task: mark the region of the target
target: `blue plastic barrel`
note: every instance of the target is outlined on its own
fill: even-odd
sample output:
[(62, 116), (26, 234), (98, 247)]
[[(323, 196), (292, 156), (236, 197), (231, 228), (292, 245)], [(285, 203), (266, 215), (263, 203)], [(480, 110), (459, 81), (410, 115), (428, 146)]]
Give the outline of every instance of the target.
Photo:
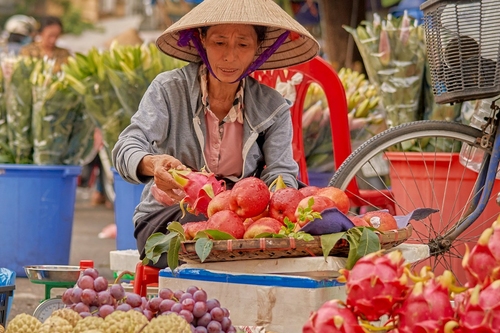
[(142, 192), (144, 188), (144, 184), (133, 184), (126, 181), (117, 173), (116, 169), (113, 168), (115, 197), (114, 206), (115, 223), (117, 227), (116, 246), (117, 250), (137, 249), (136, 239), (134, 237), (133, 215), (136, 207), (140, 201)]
[(0, 267), (5, 267), (15, 272), (19, 276), (26, 276), (23, 266), (28, 265), (68, 265), (69, 261), (77, 182), (77, 178), (81, 172), (81, 166), (44, 166), (32, 165), (0, 164)]

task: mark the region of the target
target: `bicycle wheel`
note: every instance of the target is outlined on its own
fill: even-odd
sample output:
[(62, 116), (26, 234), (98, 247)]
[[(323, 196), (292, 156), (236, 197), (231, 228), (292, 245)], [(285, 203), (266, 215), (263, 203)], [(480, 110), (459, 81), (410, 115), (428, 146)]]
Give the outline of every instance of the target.
[[(412, 221), (414, 232), (408, 243), (428, 245), (431, 256), (427, 259), (416, 263), (413, 269), (418, 269), (424, 265), (430, 266), (437, 274), (441, 274), (445, 268), (454, 272), (458, 280), (463, 283), (465, 278), (461, 263), (466, 243), (470, 247), (474, 245), (482, 231), (492, 223), (500, 211), (495, 200), (490, 200), (481, 216), (456, 239), (443, 247), (442, 236), (455, 226), (460, 219), (469, 214), (467, 210), (473, 198), (473, 189), (478, 177), (478, 173), (470, 170), (459, 162), (459, 151), (463, 144), (473, 145), (477, 137), (482, 135), (480, 131), (472, 127), (452, 122), (432, 121), (418, 121), (397, 126), (375, 136), (363, 144), (346, 159), (333, 176), (329, 185), (343, 189), (355, 201), (363, 203), (365, 209), (381, 209), (370, 204), (361, 196), (346, 190), (349, 183), (354, 180), (358, 183), (357, 188), (368, 188), (372, 198), (376, 195), (384, 196), (395, 205), (395, 215), (405, 215), (417, 208), (434, 208), (440, 211), (421, 221)], [(492, 193), (498, 193), (500, 186), (496, 181)]]

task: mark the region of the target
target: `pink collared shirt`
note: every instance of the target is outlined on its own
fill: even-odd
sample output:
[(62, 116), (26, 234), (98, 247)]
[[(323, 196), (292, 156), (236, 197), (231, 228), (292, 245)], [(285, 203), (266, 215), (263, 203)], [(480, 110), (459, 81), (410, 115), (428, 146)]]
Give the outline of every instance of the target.
[(242, 148), (243, 144), (243, 103), (244, 79), (237, 92), (233, 106), (227, 115), (221, 123), (218, 118), (210, 109), (208, 98), (207, 79), (208, 71), (203, 64), (200, 69), (200, 81), (202, 96), (202, 102), (204, 106), (207, 134), (205, 142), (204, 153), (207, 164), (208, 171), (212, 172), (218, 176), (227, 177), (231, 176), (240, 177), (242, 172), (243, 166)]

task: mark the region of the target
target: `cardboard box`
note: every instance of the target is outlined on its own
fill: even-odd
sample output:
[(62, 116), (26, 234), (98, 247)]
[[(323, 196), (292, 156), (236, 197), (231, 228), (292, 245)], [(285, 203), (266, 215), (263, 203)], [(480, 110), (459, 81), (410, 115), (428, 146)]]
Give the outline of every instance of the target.
[(168, 288), (175, 290), (185, 290), (191, 286), (196, 286), (205, 290), (210, 298), (217, 298), (223, 307), (227, 308), (230, 312), (230, 317), (234, 326), (252, 326), (263, 327), (267, 330), (279, 333), (301, 333), (303, 326), (307, 321), (312, 311), (316, 310), (327, 301), (333, 299), (340, 299), (345, 300), (345, 286), (334, 279), (315, 279), (310, 277), (275, 274), (257, 274), (233, 273), (194, 268), (184, 268), (180, 266), (174, 273), (169, 269), (161, 270), (159, 275), (159, 289)]

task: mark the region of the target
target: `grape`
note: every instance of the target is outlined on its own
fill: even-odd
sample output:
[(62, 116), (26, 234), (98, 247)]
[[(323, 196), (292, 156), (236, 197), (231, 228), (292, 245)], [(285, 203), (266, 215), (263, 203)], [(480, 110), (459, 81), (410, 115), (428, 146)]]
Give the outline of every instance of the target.
[(222, 329), (221, 323), (217, 321), (212, 321), (207, 325), (207, 329), (208, 333), (220, 333)]
[(192, 313), (192, 312), (184, 309), (180, 311), (179, 314), (181, 316), (189, 323), (191, 323), (193, 321), (194, 317)]
[(226, 308), (220, 308), (223, 310), (224, 314), (225, 317), (229, 317), (230, 315), (230, 313), (228, 309)]
[(94, 290), (98, 292), (103, 291), (108, 289), (108, 282), (106, 278), (101, 276), (98, 276), (93, 282), (93, 284)]
[(126, 312), (132, 309), (132, 308), (129, 304), (125, 303), (121, 303), (123, 304), (119, 304), (116, 308), (117, 311), (122, 311)]
[(125, 296), (125, 291), (122, 285), (120, 284), (112, 284), (109, 290), (113, 298), (117, 299), (115, 300), (120, 300), (124, 298)]
[(212, 309), (216, 307), (220, 307), (220, 302), (218, 300), (214, 299), (210, 299), (206, 301), (207, 307), (207, 311), (211, 311)]
[(187, 288), (186, 291), (188, 293), (192, 295), (198, 290), (199, 290), (199, 288), (195, 286), (191, 286)]
[(212, 319), (210, 313), (205, 313), (204, 315), (199, 318), (197, 322), (198, 326), (202, 326), (207, 327), (207, 326), (210, 322)]
[(159, 291), (159, 295), (158, 296), (163, 299), (172, 299), (174, 295), (173, 291), (171, 289), (167, 288), (164, 288)]
[(148, 320), (149, 321), (151, 321), (155, 315), (153, 311), (152, 313), (152, 311), (148, 309), (144, 309), (143, 312), (143, 313)]
[(126, 303), (127, 303), (132, 307), (140, 307), (142, 304), (142, 299), (140, 295), (130, 292), (126, 292), (125, 295), (126, 299)]
[(184, 293), (179, 300), (179, 302), (181, 302), (185, 300), (186, 299), (193, 299), (193, 298), (192, 294), (188, 293)]
[(81, 302), (75, 304), (74, 311), (75, 311), (79, 313), (86, 312), (91, 312), (88, 306), (88, 305), (85, 304)]
[(64, 292), (61, 299), (62, 299), (63, 303), (67, 305), (71, 305), (73, 303), (70, 298), (73, 290), (73, 288), (69, 288), (64, 291)]
[(179, 313), (182, 309), (182, 305), (180, 303), (176, 303), (172, 306), (171, 311), (174, 312)]
[(227, 317), (223, 317), (222, 321), (221, 322), (222, 329), (223, 331), (227, 331), (231, 325), (232, 324), (231, 320)]
[(163, 299), (159, 297), (154, 297), (149, 300), (149, 301), (146, 308), (155, 313), (159, 311), (159, 307)]
[(159, 311), (162, 313), (166, 313), (164, 312), (170, 311), (173, 305), (177, 303), (176, 302), (170, 299), (164, 299), (160, 302), (159, 307)]
[(81, 297), (81, 301), (87, 305), (93, 305), (96, 301), (97, 300), (97, 296), (96, 292), (92, 289), (84, 289), (82, 292)]
[(199, 301), (206, 302), (207, 300), (207, 293), (203, 290), (199, 289), (201, 290), (197, 290), (193, 295), (193, 299), (198, 302)]
[(97, 297), (97, 301), (99, 305), (103, 305), (107, 304), (112, 305), (113, 303), (113, 299), (109, 291), (107, 290), (102, 291), (98, 292)]
[(88, 317), (93, 315), (89, 312), (81, 312), (79, 313), (82, 318)]
[(224, 314), (223, 310), (219, 307), (214, 307), (210, 312), (212, 319), (218, 321), (218, 322), (222, 322), (223, 317), (224, 319)]
[(72, 303), (78, 303), (81, 301), (82, 289), (78, 287), (74, 287), (70, 296), (70, 299)]
[(142, 302), (140, 306), (142, 310), (143, 309), (146, 309), (149, 301), (148, 300), (147, 298), (143, 296), (144, 297), (141, 297)]
[(206, 328), (206, 327), (201, 326), (197, 326), (194, 331), (194, 333), (206, 333), (208, 332)]
[(180, 300), (181, 297), (184, 293), (184, 291), (180, 290), (176, 290), (174, 293), (174, 297), (178, 300)]
[(104, 318), (115, 311), (114, 307), (110, 305), (102, 305), (99, 309), (99, 316), (102, 318)]
[(207, 314), (207, 307), (205, 302), (199, 301), (197, 302), (195, 302), (192, 312), (193, 312), (194, 317), (198, 318), (202, 317), (206, 312)]
[(84, 276), (90, 276), (94, 279), (98, 277), (99, 275), (98, 271), (94, 268), (87, 268), (81, 273), (83, 277)]
[(187, 310), (191, 312), (193, 311), (194, 305), (196, 302), (191, 298), (186, 298), (188, 299), (184, 299), (181, 303), (182, 309)]
[(237, 331), (235, 327), (234, 326), (230, 326), (227, 331), (226, 333), (237, 333)]
[(94, 278), (88, 275), (84, 275), (79, 278), (77, 282), (78, 287), (79, 287), (82, 289), (94, 289)]

